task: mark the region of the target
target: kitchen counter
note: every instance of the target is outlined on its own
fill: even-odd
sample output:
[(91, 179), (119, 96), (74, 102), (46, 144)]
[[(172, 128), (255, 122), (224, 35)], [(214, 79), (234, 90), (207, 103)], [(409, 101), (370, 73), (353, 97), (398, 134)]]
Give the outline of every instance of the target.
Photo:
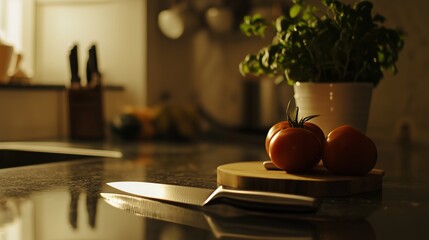
[(139, 239), (206, 239), (227, 238), (238, 239), (242, 238), (265, 239), (428, 239), (427, 218), (429, 211), (429, 151), (425, 145), (401, 143), (390, 141), (376, 141), (379, 151), (379, 160), (376, 167), (386, 170), (382, 191), (347, 197), (329, 198), (322, 199), (322, 208), (315, 214), (256, 214), (222, 206), (211, 208), (205, 212), (143, 199), (133, 199), (135, 208), (124, 210), (114, 207), (100, 197), (100, 193), (120, 193), (105, 184), (112, 181), (147, 181), (216, 189), (216, 167), (222, 164), (241, 161), (262, 161), (267, 159), (262, 144), (247, 143), (235, 144), (212, 142), (179, 144), (167, 143), (129, 143), (115, 144), (106, 148), (118, 148), (123, 154), (122, 159), (105, 157), (88, 157), (68, 161), (0, 169), (0, 235), (1, 239)]

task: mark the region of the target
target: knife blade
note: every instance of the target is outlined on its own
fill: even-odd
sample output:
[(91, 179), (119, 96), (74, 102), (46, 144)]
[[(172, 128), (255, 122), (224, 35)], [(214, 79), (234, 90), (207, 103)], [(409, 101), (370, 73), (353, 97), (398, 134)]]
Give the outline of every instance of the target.
[(94, 44), (89, 48), (88, 53), (87, 68), (86, 73), (87, 71), (87, 85), (91, 87), (96, 87), (100, 85), (101, 81), (101, 75), (98, 69), (98, 65), (97, 54), (96, 45)]
[(185, 208), (153, 200), (127, 195), (112, 193), (100, 193), (105, 202), (114, 207), (141, 217), (160, 220), (167, 222), (194, 227), (211, 231), (217, 239), (229, 238), (240, 239), (313, 239), (313, 236), (318, 236), (317, 230), (314, 226), (314, 222), (310, 220), (300, 219), (301, 215), (285, 216), (277, 217), (277, 215), (255, 215), (244, 212), (227, 212), (217, 209), (214, 211), (199, 211)]
[(78, 48), (77, 44), (75, 44), (70, 51), (69, 57), (69, 61), (71, 74), (71, 87), (74, 88), (79, 88), (81, 83), (80, 82), (79, 72), (78, 61)]
[(105, 202), (112, 206), (138, 216), (160, 220), (167, 221), (179, 224), (184, 224), (189, 226), (196, 227), (204, 229), (208, 229), (208, 227), (202, 212), (173, 205), (157, 201), (139, 197), (114, 193), (100, 193)]
[(306, 212), (316, 212), (320, 206), (319, 200), (311, 197), (289, 194), (256, 191), (238, 190), (227, 189), (220, 185), (216, 190), (174, 185), (156, 183), (123, 181), (124, 182), (111, 182), (106, 184), (121, 191), (142, 197), (171, 203), (188, 205), (200, 208), (216, 204), (228, 204), (232, 206), (244, 209), (258, 211), (281, 212)]

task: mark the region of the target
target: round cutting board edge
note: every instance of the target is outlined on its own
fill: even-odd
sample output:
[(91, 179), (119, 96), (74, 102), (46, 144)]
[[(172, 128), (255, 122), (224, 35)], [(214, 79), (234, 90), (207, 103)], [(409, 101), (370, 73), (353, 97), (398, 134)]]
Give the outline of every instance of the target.
[(237, 189), (277, 192), (306, 195), (317, 197), (327, 197), (344, 196), (379, 190), (382, 188), (382, 179), (385, 171), (378, 169), (373, 169), (367, 176), (339, 176), (331, 174), (324, 167), (318, 167), (306, 174), (289, 174), (283, 171), (275, 170), (266, 170), (261, 161), (255, 161), (253, 162), (239, 162), (222, 165), (217, 168), (217, 181), (219, 185)]

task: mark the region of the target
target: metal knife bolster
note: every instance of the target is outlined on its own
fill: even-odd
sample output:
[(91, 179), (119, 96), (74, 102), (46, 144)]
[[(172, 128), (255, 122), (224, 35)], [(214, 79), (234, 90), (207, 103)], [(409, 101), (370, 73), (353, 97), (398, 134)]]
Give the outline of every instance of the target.
[(319, 200), (315, 198), (304, 196), (289, 194), (257, 191), (239, 190), (226, 189), (222, 186), (220, 186), (210, 195), (204, 203), (204, 206), (220, 203), (225, 203), (234, 206), (251, 210), (275, 212), (314, 212), (318, 210), (320, 206)]

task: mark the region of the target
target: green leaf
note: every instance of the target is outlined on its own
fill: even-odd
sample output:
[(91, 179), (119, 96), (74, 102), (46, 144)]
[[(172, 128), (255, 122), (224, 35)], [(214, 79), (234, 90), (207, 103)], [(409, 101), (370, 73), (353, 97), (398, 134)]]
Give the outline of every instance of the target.
[(322, 4), (326, 6), (328, 6), (333, 3), (333, 0), (322, 0)]
[(289, 11), (289, 16), (292, 18), (294, 18), (298, 16), (302, 9), (302, 6), (298, 4), (296, 4), (292, 6)]
[(274, 84), (278, 85), (279, 84), (280, 84), (285, 81), (283, 76), (277, 76), (274, 80)]
[(267, 27), (267, 23), (265, 19), (264, 19), (258, 14), (256, 14), (252, 16), (244, 16), (243, 21), (240, 25), (240, 30), (247, 36), (257, 36), (264, 37), (264, 34)]
[(275, 22), (275, 28), (277, 32), (277, 33), (281, 33), (286, 32), (290, 24), (289, 20), (285, 17), (283, 16), (281, 16), (277, 18)]
[(396, 65), (392, 65), (391, 67), (391, 71), (393, 74), (397, 74), (398, 71)]

